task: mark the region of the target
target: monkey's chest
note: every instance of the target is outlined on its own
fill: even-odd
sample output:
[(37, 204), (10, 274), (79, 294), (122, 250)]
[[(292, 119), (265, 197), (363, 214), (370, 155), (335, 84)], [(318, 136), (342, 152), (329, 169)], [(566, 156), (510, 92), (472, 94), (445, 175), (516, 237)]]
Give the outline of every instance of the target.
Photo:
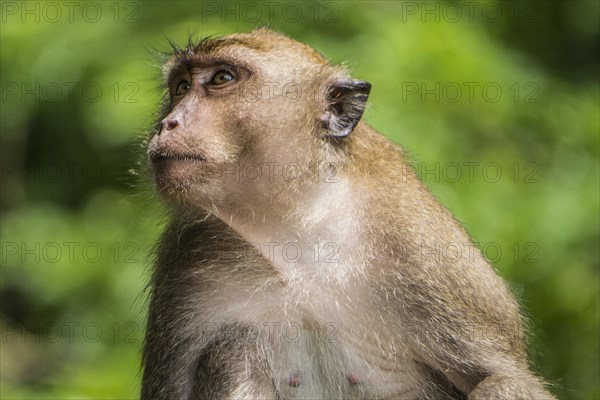
[(222, 281), (214, 281), (215, 290), (206, 290), (197, 296), (198, 313), (196, 323), (210, 323), (210, 336), (201, 352), (197, 380), (205, 386), (196, 398), (360, 399), (410, 399), (423, 397), (424, 381), (408, 350), (400, 338), (399, 326), (388, 321), (383, 325), (377, 314), (373, 312), (374, 303), (368, 287), (348, 281), (341, 284), (294, 274), (288, 279), (273, 278), (272, 270), (252, 268), (252, 274), (262, 271), (265, 275), (256, 286), (256, 279), (244, 279), (246, 269), (230, 273), (226, 284)]
[(355, 343), (351, 338), (353, 334), (336, 331), (335, 324), (320, 326), (321, 332), (316, 332), (313, 327), (304, 330), (301, 336), (284, 338), (283, 342), (269, 344), (275, 351), (268, 363), (277, 390), (283, 398), (314, 399), (347, 399), (351, 398), (372, 399), (406, 399), (417, 398), (420, 378), (415, 367), (411, 362), (396, 354), (389, 353), (382, 349), (374, 342)]
[[(422, 397), (423, 382), (416, 367), (407, 355), (401, 344), (385, 342), (380, 333), (372, 329), (370, 335), (364, 327), (358, 327), (354, 330), (346, 324), (334, 319), (324, 322), (316, 322), (312, 318), (284, 319), (284, 315), (271, 315), (271, 318), (260, 318), (251, 323), (244, 322), (224, 327), (203, 351), (198, 377), (198, 382), (220, 382), (227, 385), (234, 382), (231, 387), (206, 387), (208, 391), (200, 397), (242, 398), (319, 399), (410, 399)], [(215, 380), (215, 373), (222, 374), (221, 378)]]
[[(208, 330), (213, 338), (206, 341), (199, 361), (198, 382), (215, 382), (204, 387), (205, 392), (199, 392), (198, 398), (261, 398), (300, 399), (414, 399), (422, 397), (423, 379), (404, 344), (397, 340), (399, 332), (370, 320), (366, 311), (354, 307), (350, 310), (321, 304), (314, 310), (285, 302), (279, 303), (278, 296), (274, 294), (269, 305), (246, 302), (235, 313), (239, 318), (229, 315), (228, 321), (221, 324), (211, 323)], [(229, 382), (235, 382), (232, 386), (218, 387)], [(215, 373), (222, 377), (216, 380)]]

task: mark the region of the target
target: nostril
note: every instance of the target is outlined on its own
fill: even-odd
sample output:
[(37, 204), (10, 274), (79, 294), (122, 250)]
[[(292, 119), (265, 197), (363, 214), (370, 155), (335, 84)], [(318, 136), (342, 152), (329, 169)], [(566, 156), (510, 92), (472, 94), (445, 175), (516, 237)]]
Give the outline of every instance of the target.
[(170, 120), (165, 121), (163, 124), (164, 128), (168, 131), (175, 129), (178, 125), (178, 124), (177, 120), (170, 119)]

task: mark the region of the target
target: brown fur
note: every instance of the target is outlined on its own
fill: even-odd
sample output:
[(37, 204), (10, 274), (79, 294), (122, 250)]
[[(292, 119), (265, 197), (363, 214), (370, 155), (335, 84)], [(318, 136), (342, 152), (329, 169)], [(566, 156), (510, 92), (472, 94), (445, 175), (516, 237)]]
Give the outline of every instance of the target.
[[(152, 284), (152, 295), (144, 355), (143, 399), (349, 399), (546, 399), (553, 398), (528, 368), (523, 321), (516, 301), (455, 219), (432, 196), (409, 167), (400, 149), (361, 121), (347, 137), (331, 137), (325, 127), (329, 117), (353, 109), (362, 114), (360, 95), (348, 100), (334, 87), (357, 87), (344, 70), (331, 65), (315, 50), (265, 28), (249, 33), (208, 40), (177, 50), (165, 66), (165, 76), (172, 94), (182, 78), (196, 82), (183, 98), (171, 98), (160, 120), (178, 122), (173, 130), (164, 129), (151, 140), (149, 153), (176, 156), (181, 159), (152, 162), (158, 191), (173, 205), (172, 222), (161, 239)], [(220, 64), (238, 68), (236, 84), (214, 91), (205, 85)], [(265, 250), (272, 241), (300, 248), (302, 256), (293, 261)], [(235, 179), (226, 172), (252, 165), (262, 172), (261, 179)], [(269, 165), (291, 165), (302, 173), (293, 180), (279, 172), (269, 175)], [(264, 89), (267, 84), (277, 84), (249, 100), (241, 89), (250, 85)], [(302, 89), (297, 101), (289, 101), (282, 89), (286, 83)], [(314, 243), (336, 250), (315, 255)], [(440, 252), (440, 246), (450, 246), (455, 253)], [(289, 327), (301, 333), (290, 338)], [(331, 112), (336, 101), (342, 107)]]

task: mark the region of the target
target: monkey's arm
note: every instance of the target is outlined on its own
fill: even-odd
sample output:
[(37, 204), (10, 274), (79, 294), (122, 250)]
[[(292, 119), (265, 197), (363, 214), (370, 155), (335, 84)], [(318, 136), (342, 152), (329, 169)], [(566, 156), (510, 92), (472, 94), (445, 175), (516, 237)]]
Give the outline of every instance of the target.
[(180, 314), (176, 306), (170, 307), (171, 303), (176, 297), (173, 293), (161, 293), (155, 289), (153, 293), (150, 307), (143, 354), (143, 372), (141, 394), (141, 400), (180, 399), (189, 399), (191, 394), (197, 365), (197, 354), (201, 346), (197, 338), (190, 334), (185, 320), (186, 316)]
[[(235, 277), (243, 282), (246, 277), (246, 270), (260, 275), (259, 267), (253, 265), (244, 270), (237, 259), (225, 256), (227, 251), (241, 252), (239, 239), (230, 236), (218, 220), (198, 217), (199, 222), (191, 223), (183, 219), (174, 221), (164, 235), (158, 249), (154, 273), (151, 284), (151, 298), (143, 357), (141, 400), (239, 399), (259, 398), (264, 399), (277, 399), (275, 389), (264, 365), (264, 361), (256, 350), (257, 345), (244, 325), (224, 322), (222, 316), (224, 310), (219, 307), (232, 292), (226, 290), (227, 277)], [(244, 290), (244, 284), (233, 285), (238, 291)]]
[(521, 371), (521, 374), (503, 375), (498, 373), (489, 376), (479, 383), (469, 396), (469, 400), (506, 399), (532, 399), (539, 400), (555, 398), (540, 384), (539, 380), (528, 372)]
[(257, 339), (247, 327), (233, 325), (229, 326), (223, 326), (211, 342), (200, 352), (192, 399), (222, 399), (227, 400), (250, 399), (280, 399), (274, 384), (265, 359), (258, 350), (259, 344)]
[[(157, 298), (151, 308), (144, 352), (144, 369), (141, 399), (148, 400), (232, 399), (278, 399), (275, 387), (266, 367), (265, 360), (257, 350), (258, 343), (245, 326), (229, 325), (215, 323), (197, 324), (188, 305), (187, 310), (176, 305), (184, 301), (183, 297), (171, 307), (165, 308), (162, 300)], [(169, 295), (174, 299), (185, 292), (185, 287), (172, 287)]]
[[(553, 399), (542, 383), (530, 370), (526, 348), (526, 324), (520, 312), (519, 306), (507, 286), (484, 257), (460, 224), (431, 194), (415, 175), (407, 171), (400, 189), (389, 192), (394, 196), (385, 201), (371, 220), (387, 221), (397, 229), (386, 232), (386, 239), (393, 247), (381, 247), (377, 261), (393, 260), (393, 265), (376, 270), (385, 272), (377, 278), (381, 305), (381, 309), (394, 310), (395, 317), (411, 331), (405, 335), (406, 345), (415, 355), (416, 360), (442, 375), (471, 400), (496, 399)], [(401, 210), (393, 217), (384, 212), (391, 209)]]
[(412, 275), (410, 284), (403, 283), (403, 319), (409, 321), (409, 325), (417, 328), (409, 340), (410, 346), (423, 362), (441, 373), (472, 400), (503, 399), (537, 400), (553, 398), (541, 382), (529, 369), (526, 351), (524, 325), (517, 304), (502, 281), (482, 257), (478, 254), (468, 260), (460, 260), (454, 264), (422, 261), (418, 266), (404, 266)]
[(433, 348), (433, 352), (444, 353), (452, 358), (453, 362), (437, 360), (431, 362), (432, 368), (445, 368), (441, 371), (455, 386), (462, 385), (470, 400), (487, 400), (491, 399), (506, 400), (518, 399), (523, 400), (541, 400), (554, 398), (544, 387), (540, 380), (529, 371), (528, 367), (515, 360), (510, 354), (498, 353), (481, 354), (480, 358), (466, 356), (458, 361), (458, 357), (463, 355), (462, 351), (453, 355), (448, 354), (448, 347), (441, 346), (437, 349)]
[[(155, 309), (151, 309), (153, 316), (148, 328), (144, 358), (144, 372), (141, 399), (186, 399), (278, 399), (277, 394), (264, 362), (256, 350), (257, 342), (244, 327), (224, 325), (213, 331), (213, 326), (203, 332), (201, 326), (193, 330), (182, 325), (186, 322), (163, 315), (157, 318)], [(181, 332), (195, 332), (195, 335), (183, 336)], [(176, 310), (171, 310), (173, 316), (177, 316)], [(174, 330), (166, 326), (179, 327)]]

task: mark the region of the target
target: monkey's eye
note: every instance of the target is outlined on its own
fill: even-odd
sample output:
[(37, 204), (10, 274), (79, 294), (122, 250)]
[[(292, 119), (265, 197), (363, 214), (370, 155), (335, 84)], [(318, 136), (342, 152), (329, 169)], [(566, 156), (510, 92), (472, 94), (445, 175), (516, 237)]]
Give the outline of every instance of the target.
[(178, 85), (175, 92), (175, 95), (179, 96), (183, 95), (188, 92), (188, 91), (190, 88), (191, 87), (189, 82), (186, 80), (182, 80)]
[(219, 70), (214, 74), (209, 83), (211, 85), (217, 86), (224, 85), (235, 80), (236, 78), (235, 74), (232, 72), (228, 70)]

